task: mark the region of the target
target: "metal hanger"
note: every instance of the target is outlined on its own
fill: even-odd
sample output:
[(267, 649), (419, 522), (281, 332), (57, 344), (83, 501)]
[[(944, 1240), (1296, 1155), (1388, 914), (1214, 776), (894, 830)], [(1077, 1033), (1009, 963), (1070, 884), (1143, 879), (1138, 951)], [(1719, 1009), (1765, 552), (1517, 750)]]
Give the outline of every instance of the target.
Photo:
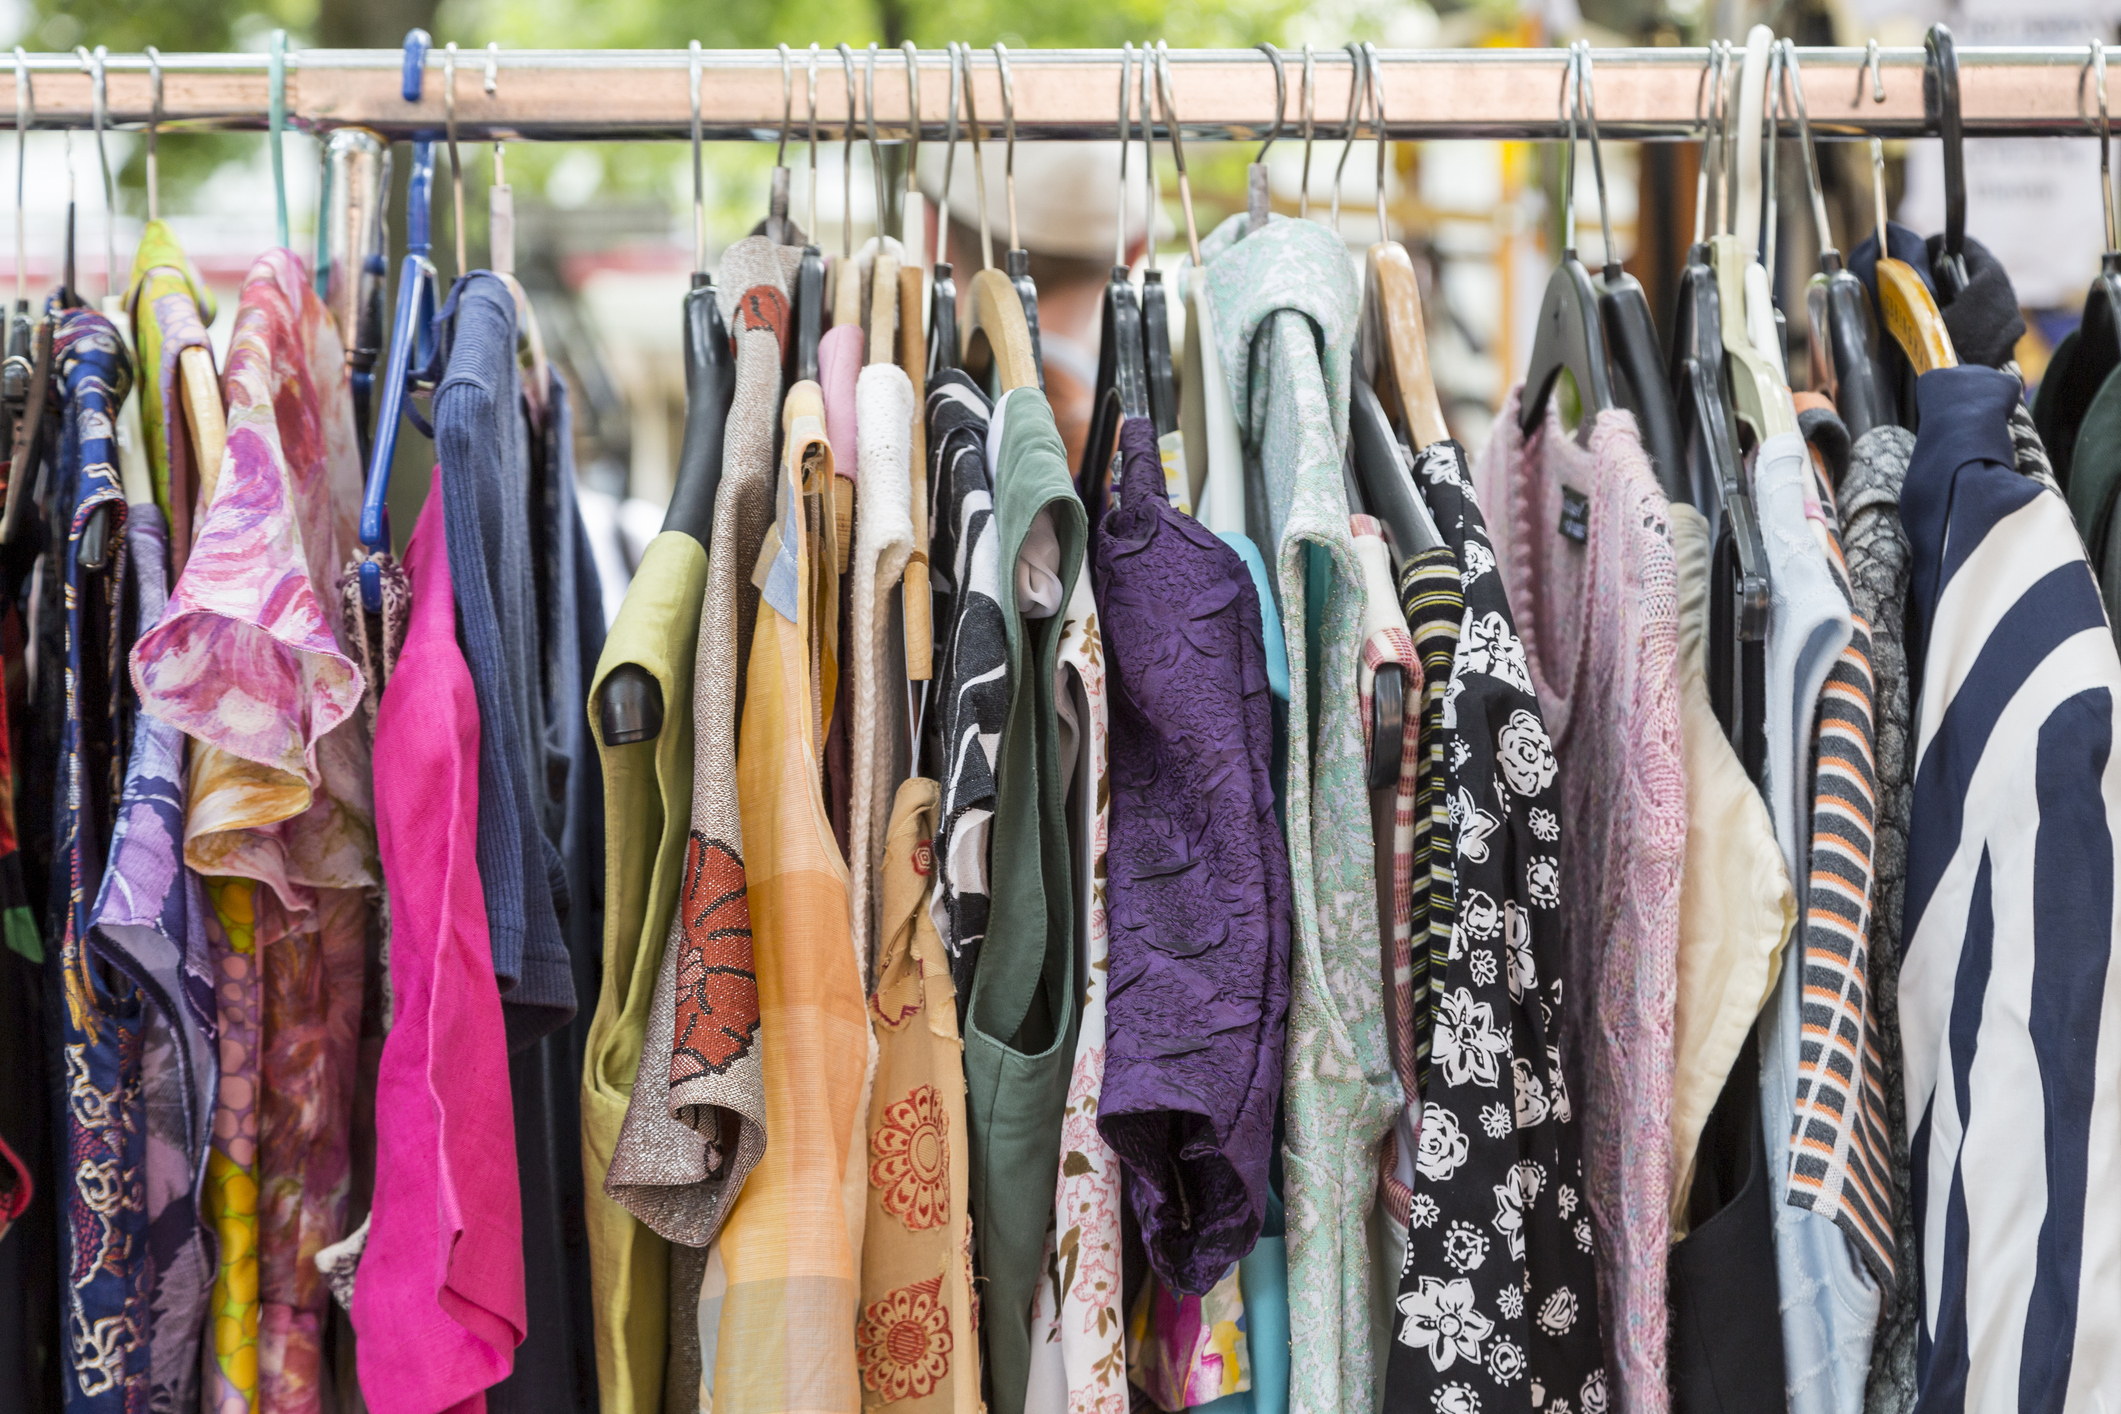
[[(430, 390), (438, 373), (439, 351), (435, 328), (437, 274), (431, 259), (431, 204), (434, 173), (433, 140), (415, 139), (408, 193), (407, 250), (401, 262), (396, 303), (375, 438), (369, 461), (358, 536), (365, 553), (358, 574), (364, 607), (372, 613), (382, 610), (381, 566), (374, 557), (390, 553), (393, 544), (388, 515), (387, 496), (401, 418), (410, 421), (425, 436), (432, 437), (432, 428), (410, 401), (412, 394)], [(421, 99), (425, 60), (432, 41), (424, 29), (410, 30), (403, 46), (402, 98), (410, 104)]]
[[(1157, 189), (1146, 92), (1140, 102), (1147, 182), (1152, 195), (1147, 224), (1147, 252), (1142, 292), (1144, 354), (1151, 418), (1160, 441), (1179, 430), (1179, 401), (1164, 276), (1154, 256), (1160, 193)], [(1160, 114), (1167, 130), (1177, 170), (1179, 195), (1193, 266), (1202, 266), (1180, 120), (1169, 75), (1168, 46), (1160, 39), (1155, 47), (1156, 89)], [(1143, 79), (1147, 79), (1150, 54), (1145, 44)]]
[(50, 321), (32, 319), (26, 284), (26, 136), (34, 121), (33, 83), (24, 47), (14, 46), (17, 153), (17, 178), (15, 212), (15, 301), (8, 329), (5, 364), (0, 364), (0, 406), (7, 416), (7, 441), (10, 453), (4, 515), (0, 513), (0, 542), (13, 546), (21, 528), (21, 509), (41, 454), (44, 400), (49, 381), (50, 355)]
[(1615, 407), (1597, 290), (1577, 255), (1574, 198), (1578, 105), (1573, 90), (1579, 73), (1577, 52), (1572, 49), (1564, 75), (1564, 105), (1567, 115), (1568, 148), (1563, 175), (1562, 200), (1564, 227), (1563, 252), (1543, 294), (1536, 333), (1521, 394), (1519, 421), (1521, 433), (1530, 438), (1543, 424), (1546, 403), (1562, 371), (1568, 370), (1577, 388), (1581, 409), (1577, 438), (1586, 444), (1598, 414)]
[(818, 350), (824, 327), (825, 305), (825, 270), (822, 252), (818, 245), (817, 170), (818, 123), (817, 118), (817, 74), (820, 46), (813, 42), (808, 50), (807, 83), (809, 158), (807, 239), (797, 270), (794, 308), (796, 335), (794, 342), (794, 378), (814, 382), (819, 376)]
[[(497, 135), (492, 145), (492, 174), (489, 186), (489, 266), (495, 273), (511, 276), (515, 273), (514, 213), (511, 187), (506, 179), (505, 144)], [(498, 75), (499, 41), (490, 41), (487, 47), (487, 56), (482, 89), (489, 102), (498, 98)], [(695, 189), (699, 188), (697, 168), (695, 174)]]
[[(99, 45), (93, 52), (78, 46), (75, 54), (91, 78), (92, 129), (103, 187), (105, 254), (103, 309), (108, 315), (115, 307), (114, 185), (104, 134), (107, 116), (107, 49)], [(83, 527), (78, 558), (82, 570), (93, 572), (102, 571), (109, 559), (112, 504), (98, 504)]]
[[(1400, 432), (1412, 449), (1450, 438), (1430, 366), (1419, 280), (1404, 244), (1390, 238), (1385, 192), (1388, 141), (1381, 64), (1373, 44), (1365, 43), (1362, 50), (1377, 138), (1376, 202), (1379, 236), (1366, 255), (1363, 334), (1374, 341), (1374, 356), (1362, 360), (1386, 415), (1396, 414)], [(1435, 544), (1442, 544), (1430, 521), (1424, 534)], [(1415, 497), (1421, 518), (1428, 520), (1426, 503)]]
[(1969, 277), (1964, 255), (1966, 204), (1963, 126), (1958, 63), (1951, 29), (1941, 22), (1932, 24), (1925, 37), (1925, 110), (1934, 105), (1942, 149), (1945, 196), (1945, 217), (1942, 248), (1930, 264), (1944, 303), (1949, 303), (1967, 288)]
[(1634, 413), (1645, 451), (1667, 499), (1685, 499), (1687, 486), (1685, 462), (1669, 378), (1645, 292), (1635, 277), (1625, 271), (1612, 238), (1595, 106), (1592, 51), (1588, 40), (1578, 40), (1579, 64), (1577, 91), (1592, 155), (1605, 249), (1605, 263), (1597, 282), (1601, 316), (1612, 365), (1619, 375), (1615, 389), (1619, 402)]
[(779, 131), (774, 165), (769, 184), (769, 209), (763, 233), (775, 244), (792, 244), (789, 211), (791, 173), (786, 164), (785, 157), (792, 114), (792, 73), (790, 47), (784, 42), (775, 46), (780, 60), (783, 85), (783, 114)]
[(965, 70), (963, 89), (972, 148), (981, 239), (982, 268), (972, 278), (969, 317), (964, 326), (961, 366), (979, 381), (991, 370), (996, 396), (1019, 387), (1041, 387), (1041, 376), (1020, 291), (1004, 273), (991, 265), (991, 234), (981, 145), (982, 133), (977, 114), (971, 70), (972, 49), (967, 45), (960, 47)]
[(443, 59), (445, 128), (445, 137), (449, 155), (453, 204), (453, 239), (455, 259), (455, 277), (460, 279), (469, 272), (464, 211), (463, 179), (457, 136), (455, 109), (457, 44), (452, 41), (445, 46)]
[(1095, 522), (1107, 505), (1107, 487), (1118, 488), (1121, 474), (1118, 455), (1119, 429), (1124, 418), (1151, 418), (1142, 311), (1137, 301), (1126, 256), (1129, 206), (1127, 173), (1134, 48), (1129, 41), (1122, 46), (1117, 129), (1120, 155), (1114, 261), (1103, 298), (1097, 379), (1092, 400), (1090, 421), (1077, 474), (1078, 493)]
[(905, 158), (905, 184), (901, 196), (901, 244), (909, 268), (920, 269), (925, 230), (918, 181), (918, 151), (920, 139), (921, 108), (917, 46), (908, 39), (902, 44), (907, 86), (907, 142)]
[(1807, 287), (1811, 386), (1831, 398), (1853, 441), (1872, 428), (1895, 421), (1890, 395), (1877, 365), (1877, 329), (1869, 297), (1860, 280), (1848, 270), (1833, 239), (1809, 129), (1805, 93), (1794, 40), (1781, 40), (1784, 79), (1793, 99), (1813, 221), (1820, 244), (1820, 266)]
[(268, 128), (275, 200), (277, 245), (287, 249), (291, 242), (285, 175), (284, 136), (286, 101), (287, 31), (276, 28), (271, 34), (269, 50), (269, 101)]
[(107, 47), (99, 45), (93, 52), (77, 45), (76, 55), (91, 79), (91, 128), (97, 155), (105, 205), (104, 228), (106, 262), (104, 272), (104, 299), (109, 300), (115, 292), (115, 245), (114, 224), (115, 188), (105, 140), (108, 111), (107, 88)]
[(835, 265), (828, 271), (833, 325), (859, 324), (861, 320), (863, 282), (859, 268), (854, 264), (852, 240), (852, 154), (854, 149), (857, 101), (852, 48), (847, 42), (835, 46), (842, 59), (846, 102), (842, 134), (842, 253)]
[(1267, 56), (1273, 68), (1276, 98), (1273, 123), (1252, 163), (1247, 167), (1247, 230), (1254, 233), (1266, 226), (1270, 212), (1269, 174), (1265, 159), (1274, 141), (1279, 138), (1283, 130), (1286, 101), (1286, 84), (1282, 56), (1272, 43), (1262, 42), (1254, 47)]
[[(870, 294), (866, 325), (868, 340), (866, 364), (896, 363), (900, 314), (900, 255), (905, 243), (886, 234), (889, 189), (875, 117), (876, 60), (879, 46), (872, 42), (868, 47), (864, 86), (864, 119), (876, 199), (876, 251), (869, 278)], [(919, 318), (916, 304), (913, 317)]]
[(961, 348), (958, 327), (957, 294), (952, 265), (948, 259), (951, 221), (949, 210), (949, 191), (953, 175), (960, 100), (963, 89), (961, 58), (955, 41), (948, 45), (949, 74), (944, 167), (940, 189), (930, 297), (931, 317), (928, 342), (927, 379), (933, 382), (943, 370), (958, 368)]
[(1331, 201), (1331, 225), (1336, 235), (1340, 235), (1340, 219), (1342, 178), (1356, 139), (1362, 105), (1366, 95), (1368, 72), (1358, 43), (1351, 42), (1345, 46), (1351, 66), (1349, 104), (1344, 127), (1343, 148), (1335, 168)]
[(1014, 179), (1015, 121), (1013, 80), (1005, 44), (997, 40), (992, 46), (996, 61), (1002, 99), (1005, 148), (1004, 186), (1008, 221), (1009, 244), (1005, 254), (1005, 272), (1023, 304), (1039, 386), (1044, 387), (1043, 357), (1039, 334), (1040, 329), (1037, 290), (1030, 274), (1029, 253), (1020, 242)]
[(1307, 41), (1303, 46), (1303, 64), (1301, 105), (1302, 117), (1303, 161), (1298, 215), (1299, 219), (1308, 219), (1309, 180), (1314, 136), (1315, 62), (1312, 43)]

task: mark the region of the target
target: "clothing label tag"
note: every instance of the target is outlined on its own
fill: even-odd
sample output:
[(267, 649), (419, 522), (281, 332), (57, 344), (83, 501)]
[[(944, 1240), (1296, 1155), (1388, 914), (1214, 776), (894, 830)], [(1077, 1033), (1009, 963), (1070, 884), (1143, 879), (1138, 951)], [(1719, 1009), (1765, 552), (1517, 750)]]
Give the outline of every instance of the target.
[(1588, 496), (1572, 488), (1564, 487), (1562, 491), (1562, 504), (1558, 526), (1559, 534), (1581, 545), (1587, 541), (1588, 531), (1589, 501)]

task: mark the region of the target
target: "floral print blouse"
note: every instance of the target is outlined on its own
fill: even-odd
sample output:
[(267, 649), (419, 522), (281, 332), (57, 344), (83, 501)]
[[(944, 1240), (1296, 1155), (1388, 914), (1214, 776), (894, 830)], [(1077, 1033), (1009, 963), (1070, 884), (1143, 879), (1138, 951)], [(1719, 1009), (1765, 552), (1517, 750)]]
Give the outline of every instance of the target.
[(1495, 1414), (1512, 1409), (1554, 1414), (1605, 1414), (1608, 1400), (1579, 1134), (1561, 1060), (1560, 818), (1557, 761), (1459, 446), (1443, 441), (1423, 450), (1416, 475), (1461, 566), (1465, 616), (1443, 703), (1445, 778), (1455, 859), (1456, 920), (1438, 997), (1410, 1202), (1407, 1256), (1398, 1283), (1384, 1407), (1393, 1414)]

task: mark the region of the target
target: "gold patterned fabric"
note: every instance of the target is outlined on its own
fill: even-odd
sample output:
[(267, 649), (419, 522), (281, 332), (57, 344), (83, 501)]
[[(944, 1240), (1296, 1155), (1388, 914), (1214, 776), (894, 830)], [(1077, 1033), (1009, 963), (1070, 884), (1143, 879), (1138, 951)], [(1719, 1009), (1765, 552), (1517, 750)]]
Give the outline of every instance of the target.
[(880, 1055), (868, 1110), (867, 1203), (856, 1341), (864, 1407), (890, 1406), (895, 1414), (973, 1414), (979, 1404), (978, 1347), (969, 1255), (968, 1191), (963, 1054), (947, 957), (927, 906), (935, 869), (933, 839), (940, 792), (936, 781), (915, 777), (898, 788), (879, 865), (879, 979), (869, 1006)]

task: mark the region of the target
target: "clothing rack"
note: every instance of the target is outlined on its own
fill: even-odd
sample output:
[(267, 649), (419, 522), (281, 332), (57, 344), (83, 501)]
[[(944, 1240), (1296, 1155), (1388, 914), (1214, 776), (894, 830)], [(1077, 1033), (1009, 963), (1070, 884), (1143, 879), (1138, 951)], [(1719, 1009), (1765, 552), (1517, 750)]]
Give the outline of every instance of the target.
[[(458, 140), (681, 140), (692, 132), (688, 50), (462, 50), (456, 56), (455, 126)], [(1562, 101), (1568, 49), (1380, 50), (1390, 138), (1560, 139), (1567, 132)], [(199, 53), (107, 56), (107, 126), (180, 132), (266, 130), (271, 99), (268, 55)], [(2034, 48), (1964, 47), (1956, 50), (1965, 136), (2096, 136), (2100, 104), (2091, 86), (2090, 37), (2084, 45)], [(401, 51), (318, 49), (287, 54), (284, 113), (289, 127), (317, 134), (354, 125), (393, 139), (444, 136), (444, 51), (428, 53), (420, 101), (403, 99)], [(1920, 47), (1799, 49), (1812, 134), (1832, 139), (1921, 137), (1938, 133), (1938, 105)], [(777, 140), (787, 97), (791, 145), (808, 141), (810, 50), (768, 50), (701, 50), (699, 132), (710, 140)], [(1598, 119), (1602, 137), (1632, 140), (1699, 139), (1706, 48), (1598, 49)], [(1029, 140), (1110, 138), (1119, 50), (1021, 50), (1009, 53), (1016, 135)], [(1169, 56), (1174, 104), (1187, 139), (1258, 141), (1274, 126), (1275, 74), (1267, 56), (1252, 50), (1171, 50)], [(32, 127), (89, 129), (94, 121), (92, 76), (80, 56), (18, 52), (13, 64), (0, 57), (0, 114), (13, 129), (19, 73), (29, 76)], [(1316, 52), (1313, 135), (1330, 140), (1346, 136), (1351, 65), (1344, 49)], [(908, 132), (904, 51), (883, 50), (874, 59), (878, 137), (903, 142)], [(918, 54), (921, 140), (942, 139), (949, 100), (950, 57), (930, 49)], [(828, 47), (815, 54), (818, 134), (839, 139), (849, 111), (841, 56)], [(1002, 79), (994, 50), (974, 49), (969, 68), (984, 139), (1000, 139), (1004, 117)], [(1301, 52), (1284, 49), (1283, 139), (1301, 141)], [(855, 51), (856, 84), (866, 80), (869, 54)], [(2109, 108), (2121, 112), (2121, 90), (2109, 79)], [(162, 80), (159, 111), (154, 107), (154, 68)]]

